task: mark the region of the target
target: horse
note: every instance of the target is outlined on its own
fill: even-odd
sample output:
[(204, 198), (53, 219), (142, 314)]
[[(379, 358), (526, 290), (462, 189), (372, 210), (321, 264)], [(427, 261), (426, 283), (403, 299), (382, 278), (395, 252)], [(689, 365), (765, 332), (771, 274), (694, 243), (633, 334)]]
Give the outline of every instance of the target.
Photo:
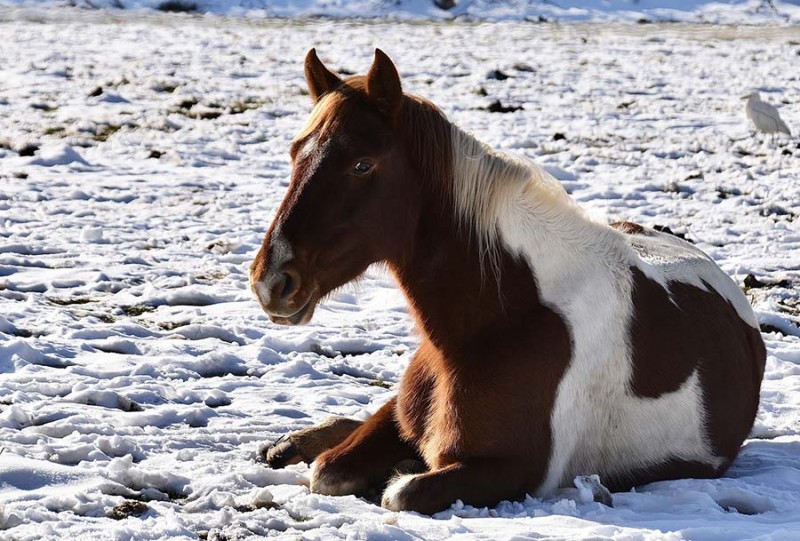
[[(318, 436), (309, 454), (286, 443), (271, 455), (280, 465), (302, 459), (312, 462), (310, 491), (327, 495), (380, 493), (383, 508), (434, 514), (458, 500), (479, 507), (533, 495), (543, 498), (581, 474), (598, 474), (606, 487), (617, 492), (658, 480), (719, 477), (732, 462), (755, 421), (766, 354), (756, 318), (743, 292), (704, 252), (678, 237), (630, 222), (607, 224), (592, 220), (544, 170), (521, 158), (496, 151), (455, 125), (431, 102), (403, 91), (395, 64), (378, 48), (368, 73), (343, 79), (323, 65), (313, 48), (305, 58), (305, 76), (314, 106), (305, 126), (292, 142), (290, 186), (250, 268), (251, 289), (273, 323), (290, 325), (307, 324), (321, 298), (362, 274), (374, 262), (386, 264), (407, 298), (421, 338), (394, 397), (363, 423), (354, 422)], [(411, 459), (423, 467), (398, 473), (395, 466)]]

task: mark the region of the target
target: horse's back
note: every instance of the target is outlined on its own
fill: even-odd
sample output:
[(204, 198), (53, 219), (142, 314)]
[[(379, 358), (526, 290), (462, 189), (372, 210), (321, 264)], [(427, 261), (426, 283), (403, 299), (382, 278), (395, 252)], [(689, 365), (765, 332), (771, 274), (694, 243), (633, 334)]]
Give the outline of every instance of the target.
[(711, 258), (692, 244), (672, 234), (642, 227), (638, 233), (626, 235), (628, 243), (635, 254), (632, 264), (648, 278), (671, 290), (673, 284), (686, 284), (701, 290), (715, 293), (724, 299), (734, 308), (739, 318), (751, 327), (758, 327), (757, 321), (747, 298), (731, 278), (721, 270)]

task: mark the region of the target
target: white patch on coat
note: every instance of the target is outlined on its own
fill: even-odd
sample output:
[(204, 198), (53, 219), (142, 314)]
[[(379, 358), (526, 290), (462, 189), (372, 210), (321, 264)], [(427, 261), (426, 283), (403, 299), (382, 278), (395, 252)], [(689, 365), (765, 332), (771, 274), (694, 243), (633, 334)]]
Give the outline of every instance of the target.
[(410, 482), (419, 475), (416, 474), (407, 474), (398, 476), (391, 480), (387, 487), (384, 491), (382, 496), (381, 503), (381, 507), (394, 511), (401, 511), (407, 509), (403, 493)]
[(297, 153), (295, 157), (296, 161), (301, 161), (309, 157), (316, 150), (319, 138), (318, 134), (314, 134), (307, 139), (300, 148)]
[[(524, 258), (533, 270), (543, 303), (562, 316), (571, 332), (573, 358), (558, 387), (551, 419), (552, 449), (546, 476), (538, 492), (541, 496), (570, 481), (578, 474), (599, 473), (601, 477), (655, 465), (674, 458), (720, 466), (724, 459), (714, 456), (704, 426), (703, 391), (696, 371), (675, 391), (656, 398), (637, 397), (630, 389), (633, 367), (628, 328), (632, 310), (632, 264), (642, 269), (648, 277), (665, 286), (675, 280), (701, 286), (704, 280), (733, 304), (744, 321), (752, 324), (755, 320), (747, 301), (732, 281), (701, 251), (658, 236), (625, 235), (606, 225), (593, 222), (555, 179), (533, 164), (507, 158), (478, 143), (465, 132), (453, 130), (455, 200), (464, 216), (472, 216), (485, 240), (502, 244), (486, 251), (503, 248)], [(484, 157), (473, 160), (479, 147)]]
[(303, 127), (293, 141), (292, 144), (305, 139), (293, 158), (295, 166), (303, 162), (308, 162), (304, 165), (305, 179), (309, 178), (316, 172), (325, 156), (329, 154), (330, 139), (326, 132), (331, 124), (330, 119), (331, 111), (335, 110), (336, 94), (329, 93), (324, 95), (316, 104)]
[(261, 304), (268, 307), (271, 296), (270, 288), (267, 285), (263, 280), (253, 281), (251, 277), (251, 288), (254, 293)]
[(284, 264), (293, 258), (293, 251), (289, 244), (280, 233), (280, 228), (279, 226), (274, 229), (270, 239), (269, 250), (269, 254), (268, 271), (261, 277), (256, 276), (251, 273), (250, 278), (251, 288), (263, 306), (269, 306), (271, 299), (271, 292), (275, 283), (280, 277), (278, 272)]

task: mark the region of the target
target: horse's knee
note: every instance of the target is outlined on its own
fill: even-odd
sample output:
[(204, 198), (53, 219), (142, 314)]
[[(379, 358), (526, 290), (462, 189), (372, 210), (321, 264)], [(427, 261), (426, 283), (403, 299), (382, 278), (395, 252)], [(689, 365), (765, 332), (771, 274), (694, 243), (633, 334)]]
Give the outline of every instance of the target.
[(369, 487), (369, 478), (360, 473), (343, 459), (343, 455), (334, 449), (321, 454), (314, 463), (312, 467), (310, 486), (311, 492), (319, 494), (336, 496), (341, 495), (366, 493)]
[(407, 458), (393, 464), (392, 454), (388, 449), (365, 448), (356, 446), (339, 446), (320, 455), (312, 467), (310, 487), (312, 492), (327, 495), (336, 495), (353, 494), (366, 497), (377, 502), (391, 475), (415, 474), (427, 471), (427, 466), (422, 462), (412, 458)]

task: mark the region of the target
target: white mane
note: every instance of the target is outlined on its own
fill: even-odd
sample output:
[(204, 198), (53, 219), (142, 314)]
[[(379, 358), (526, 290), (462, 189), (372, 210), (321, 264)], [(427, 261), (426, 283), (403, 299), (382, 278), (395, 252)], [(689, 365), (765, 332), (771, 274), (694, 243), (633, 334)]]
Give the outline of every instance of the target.
[[(510, 216), (514, 216), (513, 222), (523, 226), (546, 243), (557, 245), (566, 239), (588, 248), (596, 245), (597, 238), (608, 234), (609, 230), (606, 226), (595, 223), (569, 196), (559, 182), (540, 167), (526, 159), (494, 150), (454, 124), (451, 125), (453, 164), (453, 198), (462, 226), (472, 227), (476, 236), (482, 259), (491, 266), (497, 276), (498, 253), (501, 248), (504, 224), (508, 225)], [(520, 217), (527, 223), (519, 224)]]

